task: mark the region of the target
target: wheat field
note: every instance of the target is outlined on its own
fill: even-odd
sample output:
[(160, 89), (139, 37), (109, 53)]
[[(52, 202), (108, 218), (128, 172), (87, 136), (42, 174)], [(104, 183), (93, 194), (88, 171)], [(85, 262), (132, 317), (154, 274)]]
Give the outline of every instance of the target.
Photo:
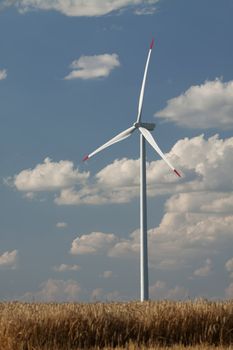
[(180, 302), (164, 301), (155, 302), (103, 303), (36, 303), (6, 302), (0, 303), (0, 350), (64, 350), (116, 348), (128, 349), (132, 350), (141, 349), (171, 349), (175, 350), (182, 349), (185, 345), (187, 350), (191, 348), (196, 350), (203, 349), (231, 349), (233, 344), (233, 301), (215, 302), (210, 302), (206, 300), (199, 300), (195, 301)]

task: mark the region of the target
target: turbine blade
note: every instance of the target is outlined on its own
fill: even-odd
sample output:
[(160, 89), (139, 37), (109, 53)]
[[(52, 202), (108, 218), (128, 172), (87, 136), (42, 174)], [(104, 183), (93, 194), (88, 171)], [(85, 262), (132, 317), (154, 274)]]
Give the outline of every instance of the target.
[(164, 154), (159, 147), (151, 134), (148, 130), (142, 127), (139, 127), (139, 129), (142, 134), (145, 138), (155, 150), (160, 156), (167, 164), (175, 173), (177, 176), (181, 177), (181, 175), (179, 173), (172, 165), (165, 156)]
[(152, 39), (152, 41), (150, 45), (150, 48), (148, 54), (146, 63), (145, 68), (142, 84), (140, 93), (139, 100), (138, 109), (137, 122), (140, 122), (142, 110), (144, 95), (145, 86), (147, 75), (149, 63), (152, 50), (154, 43), (154, 39)]
[(86, 155), (83, 159), (83, 161), (85, 161), (89, 159), (96, 154), (101, 151), (115, 143), (119, 142), (130, 136), (136, 128), (134, 127), (136, 126), (133, 126), (129, 128), (120, 133), (98, 148), (94, 151), (88, 155)]

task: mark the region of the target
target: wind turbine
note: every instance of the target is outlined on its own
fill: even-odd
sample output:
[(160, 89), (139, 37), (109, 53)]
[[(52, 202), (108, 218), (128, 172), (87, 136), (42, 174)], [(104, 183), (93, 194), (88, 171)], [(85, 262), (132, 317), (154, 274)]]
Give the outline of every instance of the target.
[(149, 299), (148, 269), (148, 258), (147, 235), (147, 205), (146, 182), (146, 148), (145, 139), (149, 143), (160, 156), (177, 176), (182, 177), (179, 173), (168, 160), (157, 144), (150, 132), (155, 128), (155, 123), (149, 123), (141, 122), (142, 110), (145, 87), (149, 63), (154, 43), (154, 38), (150, 45), (145, 67), (139, 99), (137, 118), (135, 123), (129, 128), (120, 133), (88, 155), (83, 158), (84, 162), (106, 148), (131, 136), (135, 130), (139, 130), (140, 134), (140, 293), (141, 302)]

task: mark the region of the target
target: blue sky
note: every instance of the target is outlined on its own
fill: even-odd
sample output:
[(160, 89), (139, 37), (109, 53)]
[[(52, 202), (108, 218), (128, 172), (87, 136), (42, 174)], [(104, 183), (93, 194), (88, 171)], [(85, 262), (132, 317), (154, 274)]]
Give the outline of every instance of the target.
[(81, 158), (130, 125), (136, 120), (138, 99), (146, 57), (151, 39), (155, 37), (155, 44), (151, 58), (143, 108), (143, 120), (157, 123), (153, 135), (169, 159), (182, 174), (182, 180), (176, 178), (148, 145), (147, 149), (149, 254), (150, 295), (152, 299), (166, 298), (181, 299), (189, 297), (228, 298), (233, 296), (233, 196), (232, 192), (233, 140), (233, 94), (232, 1), (170, 0), (102, 0), (73, 1), (27, 0), (17, 1), (3, 0), (0, 5), (0, 117), (1, 200), (0, 251), (1, 300), (121, 300), (139, 298), (139, 243), (138, 239), (139, 219), (139, 137), (135, 134), (130, 138), (109, 148), (86, 163)]

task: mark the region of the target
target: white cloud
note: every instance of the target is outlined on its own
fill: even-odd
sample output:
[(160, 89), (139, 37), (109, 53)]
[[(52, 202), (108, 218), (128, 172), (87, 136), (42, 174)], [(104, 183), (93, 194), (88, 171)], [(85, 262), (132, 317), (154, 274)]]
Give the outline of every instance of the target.
[(71, 248), (70, 253), (74, 255), (79, 254), (89, 254), (98, 253), (101, 251), (106, 251), (117, 239), (115, 235), (113, 234), (109, 234), (98, 232), (92, 232), (92, 233), (84, 235), (73, 240)]
[[(139, 196), (139, 182), (140, 164), (138, 160), (124, 158), (119, 160), (117, 159), (97, 173), (92, 184), (88, 185), (77, 191), (74, 187), (62, 190), (59, 196), (55, 199), (55, 203), (59, 205), (74, 205), (87, 204), (100, 205), (108, 203), (125, 203), (129, 202), (134, 198)], [(160, 160), (147, 163), (148, 196), (154, 196), (161, 192), (168, 192), (178, 182), (178, 178), (168, 170), (166, 164)], [(170, 160), (175, 155), (168, 155)]]
[[(198, 270), (199, 261), (205, 259), (206, 255), (210, 255), (212, 259), (226, 251), (233, 238), (233, 216), (219, 216), (190, 213), (169, 213), (165, 213), (160, 224), (157, 228), (151, 229), (148, 232), (150, 264), (152, 268), (167, 270), (181, 269), (189, 266), (191, 270), (196, 264)], [(108, 256), (122, 258), (137, 257), (139, 253), (140, 242), (139, 241), (139, 229), (130, 235), (129, 239), (120, 240), (111, 246), (108, 251)]]
[[(181, 212), (177, 212), (165, 213), (159, 226), (148, 231), (149, 264), (150, 268), (165, 273), (179, 270), (179, 274), (187, 281), (190, 280), (190, 276), (211, 278), (213, 271), (215, 278), (217, 273), (212, 266), (219, 265), (218, 261), (224, 255), (229, 255), (229, 247), (232, 243), (233, 237), (233, 216), (231, 215)], [(77, 240), (73, 246), (77, 254), (95, 254), (100, 253), (110, 258), (127, 259), (138, 259), (140, 246), (138, 229), (127, 238), (119, 238), (115, 235), (98, 233), (97, 240), (94, 234), (85, 235), (86, 244), (81, 244)], [(187, 292), (186, 287), (173, 286), (174, 288), (162, 290), (160, 294), (170, 298), (181, 298), (187, 296)], [(157, 289), (151, 294), (160, 295)], [(200, 261), (204, 261), (204, 265), (200, 266)], [(78, 246), (81, 251), (76, 251)], [(98, 242), (93, 244), (93, 240)], [(227, 266), (231, 266), (229, 262)]]
[(108, 293), (107, 292), (104, 299), (106, 302), (106, 300), (110, 302), (116, 300), (125, 300), (126, 298), (125, 296), (121, 296), (119, 291), (115, 290), (116, 291), (112, 291)]
[(38, 164), (34, 169), (27, 169), (22, 171), (18, 174), (11, 178), (7, 179), (7, 183), (12, 183), (20, 191), (30, 192), (45, 191), (53, 191), (58, 190), (62, 188), (66, 188), (73, 185), (85, 182), (89, 176), (89, 172), (81, 172), (77, 169), (74, 169), (74, 165), (72, 161), (67, 161), (52, 162), (50, 158), (46, 158), (42, 164)]
[(113, 272), (109, 270), (105, 270), (107, 271), (104, 271), (102, 277), (106, 279), (111, 278), (113, 276)]
[(226, 298), (231, 299), (233, 298), (233, 283), (232, 283), (226, 288), (225, 292)]
[[(161, 269), (174, 269), (182, 267), (184, 263), (190, 265), (190, 269), (194, 262), (197, 266), (195, 271), (200, 270), (197, 274), (210, 272), (212, 264), (211, 260), (216, 254), (226, 250), (229, 244), (232, 240), (233, 230), (233, 216), (219, 216), (190, 213), (166, 213), (158, 227), (148, 231), (150, 259), (151, 267), (155, 267)], [(73, 241), (71, 251), (74, 254), (89, 254), (102, 252), (111, 257), (126, 258), (134, 257), (138, 256), (140, 244), (139, 241), (139, 229), (130, 235), (128, 239), (119, 239), (115, 234), (93, 233), (81, 236)], [(198, 267), (200, 260), (206, 257), (206, 255), (210, 255), (211, 259), (207, 259), (204, 267)]]
[(149, 287), (149, 291), (150, 297), (158, 299), (165, 299), (165, 291), (167, 287), (166, 284), (166, 282), (158, 280), (154, 285), (153, 285)]
[[(149, 198), (165, 194), (176, 195), (167, 204), (168, 210), (172, 211), (172, 202), (175, 209), (178, 203), (178, 211), (185, 211), (213, 213), (231, 213), (233, 208), (233, 196), (232, 192), (233, 184), (232, 176), (233, 160), (232, 154), (233, 148), (233, 138), (220, 139), (217, 134), (205, 140), (204, 134), (191, 138), (186, 138), (178, 140), (167, 155), (168, 159), (181, 171), (182, 175), (181, 179), (174, 175), (162, 160), (147, 162), (147, 190)], [(30, 192), (30, 198), (33, 198), (32, 193), (42, 191), (56, 191), (55, 203), (59, 205), (101, 205), (111, 203), (127, 203), (139, 196), (139, 160), (123, 158), (112, 162), (92, 177), (89, 172), (80, 172), (71, 161), (52, 162), (48, 157), (43, 163), (38, 165), (33, 169), (25, 169), (7, 181), (13, 184), (19, 191)]]
[[(129, 257), (140, 251), (139, 250), (138, 230), (131, 234), (129, 240), (119, 238), (115, 235), (110, 233), (94, 232), (78, 237), (73, 241), (71, 246), (70, 253), (74, 255), (95, 254), (104, 253), (111, 257), (118, 257), (122, 256), (125, 257)], [(110, 274), (112, 271), (106, 271), (106, 274)]]
[(165, 267), (161, 264), (164, 259), (170, 259), (173, 261), (173, 265), (168, 268), (182, 268), (183, 265), (192, 267), (196, 265), (198, 268), (199, 261), (204, 259), (207, 256), (211, 256), (211, 259), (215, 259), (217, 255), (221, 254), (225, 251), (227, 251), (228, 245), (232, 240), (233, 216), (220, 216), (191, 213), (171, 213), (167, 212), (164, 216), (158, 228), (153, 229), (149, 231), (150, 243), (151, 252), (156, 251), (158, 256), (151, 259), (155, 266), (162, 268)]
[(172, 299), (178, 300), (187, 299), (189, 294), (187, 289), (181, 286), (176, 285), (175, 287), (171, 288), (168, 287), (166, 282), (162, 281), (157, 281), (154, 285), (150, 286), (149, 291), (151, 300), (152, 299), (161, 300), (167, 299), (174, 300)]
[[(196, 137), (179, 140), (171, 149), (168, 156), (177, 168), (183, 172), (182, 180), (178, 179), (168, 170), (165, 163), (159, 160), (147, 163), (148, 187), (148, 194), (152, 197), (159, 194), (169, 194), (170, 198), (166, 201), (164, 215), (159, 226), (148, 231), (150, 263), (151, 268), (170, 271), (178, 269), (187, 276), (187, 280), (193, 275), (201, 275), (206, 278), (211, 278), (212, 274), (208, 274), (213, 266), (217, 266), (218, 259), (225, 254), (225, 259), (232, 259), (229, 255), (229, 246), (232, 242), (233, 232), (232, 199), (233, 138), (221, 139), (216, 135), (206, 139), (203, 134)], [(88, 173), (81, 173), (73, 167), (72, 162), (62, 179), (58, 181), (61, 186), (53, 189), (57, 192), (61, 190), (60, 197), (57, 193), (56, 204), (87, 204), (120, 203), (129, 201), (139, 195), (139, 165), (138, 160), (123, 159), (116, 160), (98, 173), (91, 179)], [(98, 232), (94, 232), (77, 237), (72, 243), (70, 253), (75, 254), (102, 254), (113, 258), (134, 258), (139, 256), (139, 231), (135, 230), (128, 238), (121, 239), (117, 235)], [(46, 188), (47, 181), (38, 181), (36, 177), (32, 175), (34, 188), (38, 191)], [(205, 262), (207, 257), (212, 262), (200, 267), (200, 262)], [(76, 186), (76, 176), (82, 178), (81, 185)], [(25, 181), (26, 191), (33, 186)], [(37, 167), (32, 170), (26, 170), (31, 176)], [(60, 163), (55, 163), (57, 167), (60, 171)], [(62, 174), (57, 171), (59, 180)], [(117, 168), (119, 174), (115, 176)], [(172, 292), (177, 293), (178, 288)], [(70, 174), (76, 174), (73, 178)]]
[[(34, 200), (36, 197), (36, 193), (34, 192), (28, 192), (24, 194), (24, 198), (28, 199), (29, 200)], [(12, 179), (7, 179), (6, 182), (7, 183), (10, 185), (12, 184)]]
[(0, 268), (6, 268), (15, 269), (16, 267), (18, 256), (18, 251), (16, 250), (14, 250), (10, 252), (8, 251), (4, 252), (1, 256), (0, 254)]
[(225, 265), (226, 270), (230, 273), (230, 277), (233, 278), (233, 258), (232, 258), (228, 260)]
[(104, 168), (96, 175), (97, 183), (102, 186), (110, 188), (115, 187), (115, 188), (131, 186), (138, 186), (139, 182), (139, 177), (140, 165), (139, 160), (136, 160), (124, 158), (119, 160), (115, 160)]
[(157, 9), (156, 8), (156, 7), (151, 6), (149, 7), (144, 7), (138, 8), (133, 12), (137, 15), (151, 15), (155, 13)]
[(108, 252), (108, 256), (113, 257), (121, 257), (130, 258), (139, 254), (140, 247), (139, 236), (139, 230), (135, 231), (129, 235), (129, 239), (120, 239), (111, 246)]
[(118, 291), (114, 291), (106, 293), (102, 288), (96, 288), (92, 291), (91, 295), (91, 299), (95, 301), (103, 300), (106, 301), (110, 301), (117, 300), (121, 299), (122, 301), (122, 298), (120, 298), (120, 295)]
[(120, 66), (119, 58), (117, 54), (101, 54), (103, 55), (86, 56), (82, 56), (77, 60), (73, 61), (70, 66), (73, 70), (63, 79), (69, 80), (74, 79), (84, 79), (82, 80), (101, 78), (109, 76), (110, 72), (115, 68)]
[(0, 80), (5, 80), (7, 77), (7, 70), (5, 69), (1, 70), (0, 71)]
[(189, 291), (185, 288), (177, 285), (169, 290), (168, 290), (167, 294), (166, 299), (178, 300), (187, 299), (189, 295)]
[(77, 191), (74, 187), (61, 190), (60, 195), (55, 198), (55, 203), (58, 205), (79, 205), (83, 204), (92, 205), (101, 205), (109, 203), (122, 203), (130, 201), (127, 195), (116, 189), (110, 192), (107, 191), (107, 190), (96, 185), (90, 185), (84, 186), (84, 187)]
[[(232, 196), (232, 190), (233, 182), (231, 172), (233, 165), (233, 159), (232, 155), (233, 147), (233, 138), (220, 139), (218, 135), (205, 139), (203, 134), (192, 138), (185, 138), (179, 141), (175, 144), (167, 155), (168, 159), (181, 171), (182, 175), (181, 179), (175, 176), (168, 168), (164, 161), (158, 160), (147, 163), (148, 196), (153, 197), (160, 194), (182, 193), (175, 199), (182, 203), (181, 209), (189, 201), (193, 207), (196, 206), (197, 210), (207, 212), (232, 212), (233, 205)], [(62, 190), (55, 200), (56, 204), (63, 205), (71, 205), (90, 204), (99, 205), (109, 203), (126, 203), (139, 196), (139, 160), (123, 158), (119, 160), (117, 159), (97, 173), (92, 182), (84, 186), (78, 190), (74, 187)]]
[(204, 134), (190, 139), (187, 138), (180, 140), (173, 146), (172, 150), (179, 160), (179, 165), (186, 175), (186, 183), (183, 184), (179, 190), (186, 191), (184, 190), (195, 191), (231, 191), (233, 182), (232, 177), (230, 173), (233, 165), (233, 159), (232, 155), (233, 145), (233, 137), (225, 139), (220, 139), (218, 135), (214, 135), (205, 141)]
[[(188, 281), (194, 277), (201, 277), (207, 279), (217, 278), (219, 271), (214, 269), (214, 266), (218, 266), (223, 256), (227, 259), (226, 268), (231, 274), (231, 269), (233, 265), (231, 256), (229, 256), (229, 247), (232, 243), (233, 239), (233, 215), (224, 212), (212, 213), (201, 212), (200, 210), (192, 212), (189, 208), (196, 208), (195, 205), (183, 205), (179, 202), (175, 211), (175, 203), (172, 203), (172, 199), (176, 202), (175, 196), (169, 199), (169, 204), (165, 207), (167, 211), (164, 215), (158, 227), (148, 230), (149, 265), (151, 272), (151, 276), (153, 270), (157, 270), (156, 274), (161, 273), (165, 276), (174, 271), (178, 271), (183, 281), (181, 286), (177, 282), (172, 286), (169, 287), (165, 284), (157, 283), (151, 287), (151, 297), (159, 298), (182, 299), (191, 296), (188, 290)], [(99, 233), (93, 233), (85, 235), (73, 241), (71, 251), (74, 254), (101, 254), (101, 256), (117, 259), (134, 259), (138, 260), (140, 246), (139, 229), (130, 234), (128, 238), (121, 238), (113, 234)], [(204, 292), (199, 285), (199, 292), (196, 296), (203, 295)], [(222, 293), (226, 287), (223, 282), (222, 289)], [(225, 294), (229, 295), (231, 288)], [(173, 209), (169, 213), (169, 207)]]
[(53, 269), (57, 272), (75, 271), (79, 271), (81, 269), (79, 265), (72, 265), (62, 264), (58, 266), (53, 267), (55, 268)]
[[(218, 272), (214, 270), (214, 266), (219, 266), (219, 261), (224, 254), (229, 260), (229, 246), (232, 242), (233, 236), (232, 196), (233, 138), (221, 139), (216, 135), (205, 139), (203, 134), (190, 139), (186, 138), (177, 142), (168, 154), (171, 160), (182, 171), (183, 175), (181, 181), (172, 175), (161, 160), (147, 163), (148, 187), (148, 193), (151, 197), (157, 194), (171, 194), (170, 198), (166, 201), (164, 215), (159, 226), (148, 231), (150, 268), (165, 271), (165, 273), (178, 269), (187, 281), (193, 276), (201, 276), (209, 280)], [(126, 202), (137, 196), (139, 187), (139, 167), (138, 160), (130, 160), (125, 158), (115, 161), (100, 171), (95, 177), (90, 186), (85, 185), (80, 191), (73, 188), (73, 195), (78, 197), (79, 203), (88, 202), (90, 198), (95, 198), (94, 203), (108, 203), (116, 201)], [(123, 239), (111, 234), (103, 234), (105, 238), (99, 233), (101, 239), (97, 239), (98, 244), (92, 244), (92, 234), (84, 236), (88, 244), (82, 244), (78, 239), (74, 247), (79, 247), (81, 254), (101, 253), (113, 258), (127, 259), (139, 257), (139, 229)], [(165, 290), (166, 297), (175, 298), (180, 298), (187, 295), (187, 289), (178, 285)], [(116, 177), (116, 168), (119, 173)], [(110, 190), (114, 187), (114, 192)], [(205, 262), (201, 266), (200, 262)]]
[(68, 226), (66, 222), (58, 222), (56, 225), (57, 228), (66, 228)]
[(9, 6), (15, 4), (21, 13), (33, 10), (54, 10), (62, 13), (68, 16), (100, 16), (111, 13), (111, 12), (123, 9), (129, 6), (134, 8), (140, 5), (147, 4), (145, 5), (151, 6), (160, 0), (95, 0), (65, 0), (19, 0), (4, 0), (4, 6)]
[(101, 288), (96, 288), (92, 291), (91, 295), (91, 299), (95, 301), (98, 300), (100, 300), (103, 296), (104, 294), (104, 290)]
[(201, 85), (192, 86), (184, 93), (177, 97), (171, 99), (167, 101), (167, 106), (155, 114), (155, 116), (163, 118), (168, 121), (176, 122), (178, 125), (193, 128), (205, 129), (212, 128), (229, 129), (233, 128), (233, 81), (224, 82), (219, 79), (212, 81), (207, 81)]
[(55, 301), (59, 302), (72, 301), (76, 301), (80, 300), (81, 288), (77, 282), (73, 280), (66, 280), (68, 281), (61, 280), (49, 279), (41, 284), (38, 292), (29, 292), (24, 295), (21, 299), (28, 301), (34, 301), (51, 302)]
[(210, 259), (206, 259), (205, 263), (204, 264), (204, 265), (199, 268), (195, 270), (193, 274), (196, 276), (200, 277), (204, 277), (208, 276), (211, 272), (212, 268), (212, 261)]
[(139, 160), (132, 160), (125, 158), (120, 160), (116, 160), (112, 163), (104, 168), (98, 173), (96, 175), (91, 183), (77, 191), (75, 187), (69, 188), (62, 190), (59, 196), (55, 199), (55, 203), (59, 205), (78, 205), (82, 204), (97, 205), (102, 205), (108, 203), (126, 203), (139, 195)]
[(201, 213), (199, 212), (206, 213), (232, 213), (233, 209), (233, 194), (225, 192), (213, 192), (203, 191), (201, 192), (192, 192), (176, 194), (169, 198), (166, 203), (166, 207), (167, 211), (172, 212), (190, 212)]
[(227, 271), (229, 272), (233, 272), (233, 258), (232, 258), (228, 260), (225, 265)]

